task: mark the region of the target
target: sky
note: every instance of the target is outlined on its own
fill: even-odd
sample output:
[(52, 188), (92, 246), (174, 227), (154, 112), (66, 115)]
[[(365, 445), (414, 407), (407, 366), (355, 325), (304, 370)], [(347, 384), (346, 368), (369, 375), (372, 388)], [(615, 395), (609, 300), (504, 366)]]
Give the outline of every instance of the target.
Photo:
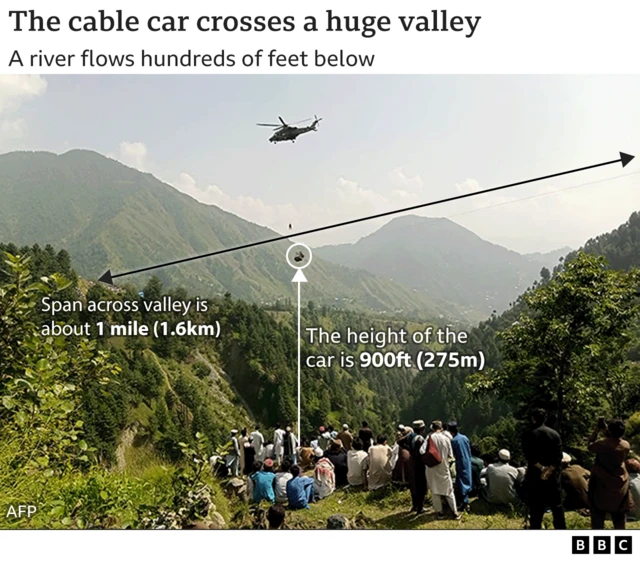
[[(489, 241), (523, 253), (551, 251), (566, 246), (576, 248), (592, 237), (616, 228), (640, 207), (640, 76), (232, 76), (77, 76), (0, 76), (0, 153), (16, 150), (43, 150), (61, 153), (76, 148), (92, 149), (153, 175), (206, 204), (214, 205), (281, 233), (311, 229), (364, 216), (616, 159), (620, 150), (639, 157), (625, 168), (614, 165), (410, 212), (431, 217), (447, 217)], [(279, 115), (291, 123), (316, 115), (323, 118), (318, 131), (301, 136), (296, 143), (269, 144), (270, 129), (255, 126), (257, 122), (274, 123)], [(301, 240), (313, 246), (354, 242), (381, 227), (389, 218), (328, 230)]]

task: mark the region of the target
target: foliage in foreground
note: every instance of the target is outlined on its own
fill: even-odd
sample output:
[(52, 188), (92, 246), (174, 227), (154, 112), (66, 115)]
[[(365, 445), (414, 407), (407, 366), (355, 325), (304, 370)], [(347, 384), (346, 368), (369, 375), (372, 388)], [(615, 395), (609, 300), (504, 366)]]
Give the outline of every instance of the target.
[(94, 450), (84, 441), (81, 403), (88, 385), (108, 386), (114, 383), (110, 379), (120, 373), (119, 367), (90, 340), (45, 337), (40, 334), (35, 305), (45, 296), (51, 296), (69, 287), (69, 281), (58, 275), (31, 280), (29, 259), (7, 254), (8, 279), (0, 285), (0, 459), (0, 506), (4, 511), (9, 505), (29, 504), (37, 506), (39, 510), (29, 523), (10, 520), (7, 526), (59, 528), (104, 528), (108, 527), (181, 528), (197, 520), (206, 518), (212, 509), (213, 490), (205, 481), (208, 456), (206, 439), (198, 433), (194, 446), (181, 443), (183, 465), (166, 469), (154, 479), (134, 478), (108, 472), (98, 465)]
[(498, 367), (475, 375), (468, 379), (467, 386), (475, 395), (492, 394), (510, 405), (519, 419), (524, 419), (532, 406), (545, 407), (554, 417), (554, 424), (568, 444), (579, 442), (600, 415), (626, 417), (632, 414), (638, 402), (638, 382), (628, 357), (639, 309), (637, 301), (640, 274), (638, 270), (623, 271), (609, 270), (603, 258), (580, 253), (552, 279), (523, 296), (528, 307), (513, 324), (498, 335), (501, 341), (502, 361)]

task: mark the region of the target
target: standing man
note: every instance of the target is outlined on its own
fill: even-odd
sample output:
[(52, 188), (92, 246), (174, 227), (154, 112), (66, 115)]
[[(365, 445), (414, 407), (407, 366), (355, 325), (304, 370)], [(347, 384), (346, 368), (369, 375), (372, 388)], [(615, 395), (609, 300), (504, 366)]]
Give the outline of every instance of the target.
[(280, 424), (278, 422), (275, 428), (273, 441), (274, 445), (274, 451), (277, 465), (280, 466), (282, 462), (283, 458), (283, 442), (284, 432), (281, 428)]
[(260, 425), (256, 424), (255, 429), (250, 435), (251, 439), (251, 443), (255, 450), (255, 460), (261, 462), (265, 460), (264, 437), (260, 431)]
[(362, 426), (358, 433), (358, 435), (361, 440), (363, 444), (363, 448), (367, 453), (373, 442), (373, 433), (369, 426), (368, 422), (362, 421)]
[(342, 431), (338, 434), (338, 438), (342, 443), (345, 450), (347, 451), (351, 450), (352, 443), (353, 441), (353, 437), (349, 430), (349, 426), (347, 424), (343, 424)]
[(448, 424), (449, 431), (452, 436), (452, 448), (455, 459), (456, 471), (456, 488), (461, 506), (461, 511), (463, 511), (469, 506), (469, 492), (473, 489), (472, 460), (470, 441), (467, 436), (460, 433), (457, 422), (453, 421)]
[(412, 423), (413, 433), (407, 437), (408, 445), (410, 448), (411, 462), (413, 469), (409, 476), (412, 501), (412, 506), (411, 510), (419, 514), (424, 513), (424, 505), (427, 488), (426, 466), (423, 461), (420, 452), (422, 446), (425, 440), (424, 435), (426, 428), (423, 420), (417, 420)]
[(530, 529), (541, 529), (543, 516), (548, 507), (552, 510), (553, 524), (555, 529), (566, 529), (566, 524), (562, 499), (562, 492), (560, 478), (563, 453), (562, 441), (558, 432), (546, 426), (546, 411), (540, 407), (532, 410), (530, 417), (531, 429), (524, 434), (522, 441), (523, 452), (527, 460), (526, 481), (526, 489), (530, 515)]
[(282, 451), (284, 459), (289, 461), (294, 466), (297, 462), (297, 450), (298, 444), (297, 439), (290, 426), (287, 426), (285, 429), (282, 440)]
[(326, 430), (324, 426), (321, 426), (319, 429), (318, 445), (323, 452), (328, 448), (331, 437), (330, 432)]
[(230, 449), (229, 453), (226, 458), (226, 466), (230, 469), (232, 477), (236, 477), (239, 475), (240, 455), (240, 449), (238, 440), (237, 435), (238, 431), (235, 429), (230, 430)]
[[(432, 441), (436, 448), (441, 458), (441, 462), (433, 467), (426, 467), (426, 473), (429, 489), (431, 490), (433, 506), (437, 514), (438, 519), (443, 519), (444, 515), (442, 501), (444, 497), (456, 520), (461, 519), (463, 513), (458, 513), (453, 490), (453, 483), (449, 464), (449, 460), (453, 457), (452, 442), (444, 433), (442, 429), (442, 423), (439, 421), (433, 421), (431, 425), (431, 433), (427, 441)], [(421, 450), (426, 451), (428, 444), (425, 444)]]
[[(625, 462), (630, 452), (630, 444), (623, 438), (625, 431), (625, 424), (620, 420), (614, 420), (607, 424), (602, 417), (588, 441), (588, 450), (596, 456), (589, 482), (589, 494), (592, 529), (604, 529), (606, 514), (610, 512), (613, 523), (614, 529), (626, 529), (626, 514), (631, 510), (630, 481)], [(600, 433), (604, 434), (603, 438), (597, 439)]]
[(247, 430), (245, 426), (240, 432), (239, 442), (240, 452), (240, 458), (239, 469), (240, 473), (244, 473), (245, 465), (245, 444), (247, 441)]

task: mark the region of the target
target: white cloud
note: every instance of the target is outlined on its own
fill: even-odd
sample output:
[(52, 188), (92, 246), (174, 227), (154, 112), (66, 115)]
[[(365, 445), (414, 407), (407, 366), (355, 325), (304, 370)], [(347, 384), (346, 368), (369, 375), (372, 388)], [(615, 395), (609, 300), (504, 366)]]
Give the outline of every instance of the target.
[(47, 81), (39, 75), (0, 75), (0, 150), (14, 150), (20, 147), (20, 142), (26, 137), (27, 129), (27, 123), (25, 119), (19, 116), (19, 111), (25, 103), (45, 93), (47, 89)]
[(460, 183), (456, 183), (456, 189), (459, 194), (466, 194), (478, 191), (482, 189), (478, 181), (474, 179), (467, 179)]
[(418, 175), (411, 177), (407, 176), (401, 168), (395, 168), (390, 176), (394, 190), (399, 192), (406, 193), (408, 192), (420, 194), (423, 190), (424, 184), (422, 178)]
[(47, 88), (47, 81), (39, 75), (0, 75), (0, 115), (4, 115), (15, 112), (20, 109), (24, 102), (44, 94)]
[(16, 118), (14, 119), (7, 119), (0, 121), (0, 136), (2, 137), (3, 141), (21, 139), (26, 135), (27, 129), (26, 119), (22, 118)]
[(145, 144), (141, 142), (122, 141), (119, 146), (119, 153), (116, 158), (125, 164), (144, 172), (148, 172), (148, 151)]

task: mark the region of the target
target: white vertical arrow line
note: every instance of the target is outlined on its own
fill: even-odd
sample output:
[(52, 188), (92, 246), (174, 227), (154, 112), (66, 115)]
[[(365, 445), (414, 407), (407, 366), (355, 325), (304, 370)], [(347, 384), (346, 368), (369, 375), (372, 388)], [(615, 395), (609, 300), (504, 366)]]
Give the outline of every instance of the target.
[(298, 426), (297, 430), (298, 436), (298, 441), (300, 441), (301, 431), (301, 283), (308, 282), (301, 269), (297, 269), (292, 281), (297, 283), (298, 288), (297, 293), (297, 323), (298, 345), (298, 372), (297, 411), (297, 416)]

